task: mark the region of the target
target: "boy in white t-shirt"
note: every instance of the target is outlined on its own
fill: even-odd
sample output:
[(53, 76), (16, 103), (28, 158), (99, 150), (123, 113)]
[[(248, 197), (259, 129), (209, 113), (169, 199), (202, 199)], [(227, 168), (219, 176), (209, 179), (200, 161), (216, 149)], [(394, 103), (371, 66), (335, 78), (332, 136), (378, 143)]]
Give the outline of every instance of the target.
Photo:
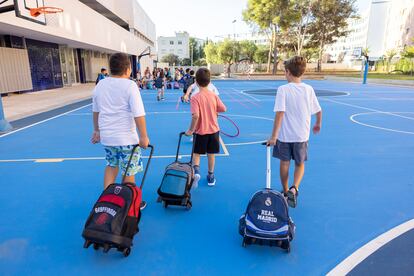
[[(198, 93), (200, 92), (200, 88), (196, 82), (195, 82), (189, 86), (185, 93), (183, 97), (183, 101), (185, 102), (189, 102), (190, 96), (194, 96)], [(219, 94), (219, 92), (217, 88), (210, 82), (207, 88), (208, 88), (209, 91), (211, 91), (218, 96)]]
[[(305, 165), (304, 163), (307, 159), (308, 143), (310, 132), (311, 116), (316, 113), (316, 121), (312, 131), (315, 134), (320, 133), (322, 120), (322, 111), (315, 94), (314, 90), (311, 86), (301, 82), (301, 77), (305, 71), (306, 67), (306, 60), (298, 55), (285, 62), (285, 76), (289, 83), (278, 88), (274, 108), (274, 112), (276, 112), (272, 134), (267, 143), (269, 145), (274, 145), (273, 156), (280, 159), (280, 176), (284, 193), (287, 199), (289, 206), (296, 207), (297, 203), (298, 189), (304, 174)], [(295, 160), (294, 182), (292, 186), (288, 189), (290, 160)]]
[[(130, 182), (135, 183), (135, 174), (143, 170), (140, 148), (147, 148), (149, 141), (147, 133), (144, 107), (137, 84), (129, 79), (131, 72), (131, 65), (128, 55), (121, 53), (116, 53), (110, 56), (110, 66), (111, 76), (100, 81), (95, 88), (93, 92), (93, 104), (92, 102), (94, 131), (92, 137), (92, 143), (101, 143), (105, 148), (107, 165), (105, 169), (104, 178), (104, 189), (115, 182), (119, 169), (119, 167), (124, 175), (134, 145), (140, 144), (133, 154), (130, 167), (126, 174), (125, 182)], [(145, 207), (145, 202), (143, 202), (142, 208)], [(138, 127), (139, 137), (137, 132)]]

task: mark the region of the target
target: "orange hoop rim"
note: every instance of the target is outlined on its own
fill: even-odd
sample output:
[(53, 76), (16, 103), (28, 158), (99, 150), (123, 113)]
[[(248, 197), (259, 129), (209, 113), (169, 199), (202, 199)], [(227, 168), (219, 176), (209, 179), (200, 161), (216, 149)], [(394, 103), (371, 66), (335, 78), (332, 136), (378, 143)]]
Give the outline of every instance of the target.
[(44, 6), (36, 8), (31, 8), (30, 11), (31, 16), (36, 17), (40, 15), (41, 14), (49, 14), (60, 13), (64, 11), (62, 8), (55, 7), (49, 6)]

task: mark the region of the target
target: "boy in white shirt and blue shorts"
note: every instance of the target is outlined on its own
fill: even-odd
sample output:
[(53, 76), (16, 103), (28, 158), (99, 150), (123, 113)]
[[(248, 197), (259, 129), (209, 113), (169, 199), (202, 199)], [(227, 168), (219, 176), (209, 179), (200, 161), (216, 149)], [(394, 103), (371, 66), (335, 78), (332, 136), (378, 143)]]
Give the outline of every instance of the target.
[[(272, 134), (267, 143), (274, 146), (273, 157), (280, 159), (280, 176), (284, 194), (287, 198), (288, 203), (290, 207), (296, 207), (298, 194), (299, 186), (304, 174), (305, 162), (307, 160), (308, 142), (310, 134), (311, 116), (316, 114), (316, 121), (313, 127), (313, 134), (320, 133), (322, 120), (322, 111), (315, 94), (314, 90), (311, 86), (301, 82), (301, 77), (304, 73), (306, 68), (306, 60), (299, 56), (295, 56), (285, 62), (285, 74), (288, 84), (280, 86), (277, 91), (274, 109), (275, 117)], [(295, 160), (295, 166), (293, 185), (289, 188), (289, 174), (290, 160)]]
[[(101, 80), (94, 89), (92, 106), (93, 112), (93, 121), (94, 129), (92, 137), (92, 143), (101, 143), (105, 148), (107, 164), (104, 175), (104, 190), (115, 181), (120, 167), (122, 174), (126, 174), (125, 182), (135, 183), (135, 174), (142, 171), (143, 167), (140, 148), (147, 148), (149, 141), (147, 133), (145, 115), (145, 110), (137, 84), (129, 79), (131, 72), (131, 64), (128, 55), (121, 53), (116, 53), (110, 56), (110, 66), (111, 76)], [(132, 156), (130, 168), (125, 172), (131, 153)], [(133, 153), (132, 150), (137, 143), (139, 146)], [(147, 204), (143, 201), (142, 208)], [(138, 137), (137, 128), (139, 133)]]

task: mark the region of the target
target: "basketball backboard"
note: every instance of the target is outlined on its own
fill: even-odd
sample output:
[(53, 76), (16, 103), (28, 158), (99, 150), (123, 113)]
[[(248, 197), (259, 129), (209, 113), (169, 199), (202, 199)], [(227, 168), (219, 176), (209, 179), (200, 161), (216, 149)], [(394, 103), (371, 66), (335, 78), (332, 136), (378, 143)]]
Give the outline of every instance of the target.
[(30, 11), (31, 8), (36, 8), (44, 6), (44, 0), (0, 0), (0, 13), (12, 11), (14, 10), (17, 17), (37, 23), (41, 24), (46, 25), (46, 18), (44, 14), (40, 14), (39, 16), (35, 17), (31, 16)]

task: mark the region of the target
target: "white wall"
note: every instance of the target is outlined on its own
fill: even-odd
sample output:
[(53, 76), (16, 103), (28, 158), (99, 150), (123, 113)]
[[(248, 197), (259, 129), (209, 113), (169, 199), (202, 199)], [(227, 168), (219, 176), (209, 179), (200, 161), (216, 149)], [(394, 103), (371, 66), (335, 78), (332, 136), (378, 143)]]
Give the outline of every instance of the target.
[[(176, 33), (176, 36), (172, 37), (158, 37), (157, 42), (158, 53), (158, 57), (159, 61), (165, 56), (169, 54), (173, 54), (177, 55), (181, 59), (186, 58), (190, 58), (189, 47), (189, 34), (185, 32), (183, 33)], [(170, 41), (172, 41), (173, 45), (170, 44)], [(178, 44), (179, 40), (182, 44)]]
[(128, 22), (131, 27), (138, 30), (153, 41), (155, 44), (156, 38), (156, 34), (155, 25), (151, 19), (140, 5), (138, 0), (121, 0), (122, 2), (120, 5), (120, 0), (98, 0), (98, 2), (105, 6), (125, 21)]
[(143, 51), (149, 45), (142, 40), (90, 8), (79, 1), (61, 1), (45, 0), (45, 5), (57, 6), (65, 9), (63, 13), (47, 17), (49, 22), (53, 23), (45, 26), (38, 24), (16, 17), (14, 12), (3, 13), (0, 18), (0, 34), (10, 34), (39, 40), (68, 45), (69, 47), (90, 49), (108, 52), (123, 52), (136, 55)]

